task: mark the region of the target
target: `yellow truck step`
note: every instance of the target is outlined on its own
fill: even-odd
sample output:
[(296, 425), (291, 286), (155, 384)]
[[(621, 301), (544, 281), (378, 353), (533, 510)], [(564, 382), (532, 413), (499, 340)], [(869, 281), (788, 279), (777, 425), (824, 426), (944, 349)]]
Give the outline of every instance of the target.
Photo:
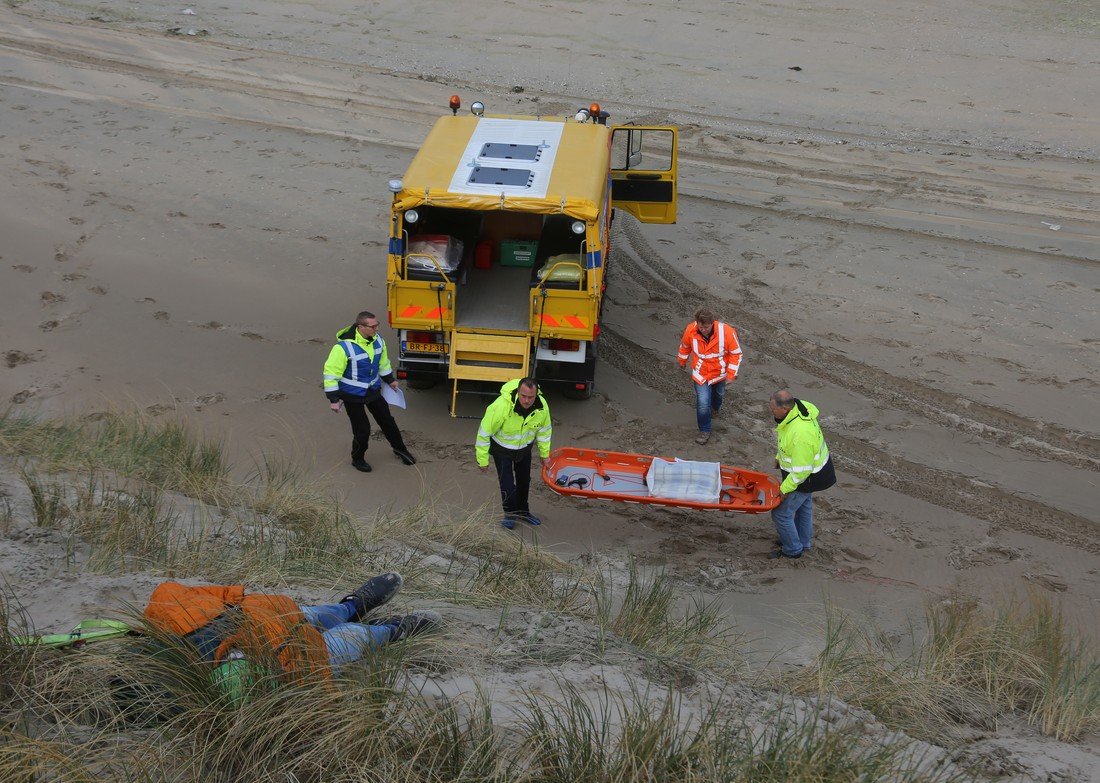
[(452, 335), (449, 372), (453, 385), (450, 415), (456, 417), (456, 407), (460, 381), (497, 381), (501, 383), (527, 375), (530, 358), (530, 338), (526, 335), (504, 335), (454, 331)]

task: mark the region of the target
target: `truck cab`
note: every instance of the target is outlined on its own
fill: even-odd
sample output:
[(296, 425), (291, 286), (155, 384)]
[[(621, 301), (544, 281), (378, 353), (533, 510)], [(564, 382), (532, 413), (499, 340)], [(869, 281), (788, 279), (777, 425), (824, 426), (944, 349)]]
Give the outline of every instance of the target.
[(606, 115), (596, 104), (569, 117), (490, 116), (475, 102), (472, 114), (458, 114), (455, 96), (451, 114), (439, 118), (401, 179), (393, 181), (387, 266), (387, 301), (390, 325), (398, 332), (396, 372), (417, 388), (448, 378), (452, 383), (451, 412), (454, 416), (461, 383), (534, 376), (545, 386), (556, 386), (573, 397), (589, 397), (594, 383), (600, 318), (609, 254), (610, 227), (617, 208), (644, 222), (673, 223), (676, 217), (676, 128), (606, 124)]

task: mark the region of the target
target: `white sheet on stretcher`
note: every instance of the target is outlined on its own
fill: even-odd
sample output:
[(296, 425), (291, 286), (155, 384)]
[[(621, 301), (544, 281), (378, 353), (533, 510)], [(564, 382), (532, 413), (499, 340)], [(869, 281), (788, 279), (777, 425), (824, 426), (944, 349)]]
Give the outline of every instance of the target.
[(719, 463), (681, 460), (677, 458), (674, 463), (655, 457), (646, 475), (646, 482), (651, 496), (663, 498), (699, 502), (718, 502), (721, 491), (721, 469)]

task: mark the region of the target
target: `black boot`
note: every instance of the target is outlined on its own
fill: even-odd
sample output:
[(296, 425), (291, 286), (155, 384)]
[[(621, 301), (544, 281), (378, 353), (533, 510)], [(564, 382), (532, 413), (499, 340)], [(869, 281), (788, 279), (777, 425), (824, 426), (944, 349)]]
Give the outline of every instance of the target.
[(376, 621), (371, 625), (385, 625), (394, 626), (395, 632), (389, 641), (393, 642), (400, 641), (416, 635), (438, 629), (442, 623), (442, 618), (438, 613), (427, 610), (419, 610), (409, 614), (389, 617)]
[(412, 465), (416, 463), (415, 457), (405, 448), (394, 448), (393, 453), (399, 458), (400, 458), (404, 465)]
[(400, 590), (403, 584), (403, 578), (397, 572), (388, 572), (375, 577), (368, 581), (351, 594), (342, 599), (340, 603), (348, 603), (352, 605), (354, 610), (348, 622), (358, 622), (367, 616), (370, 612), (391, 600)]

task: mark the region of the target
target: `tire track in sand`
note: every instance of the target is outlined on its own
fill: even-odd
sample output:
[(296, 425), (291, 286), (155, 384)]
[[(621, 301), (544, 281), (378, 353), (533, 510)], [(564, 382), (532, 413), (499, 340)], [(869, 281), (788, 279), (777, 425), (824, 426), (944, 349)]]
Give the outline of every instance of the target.
[[(1000, 446), (1071, 466), (1093, 470), (1100, 469), (1100, 438), (1047, 423), (1034, 421), (1007, 411), (925, 385), (916, 380), (894, 376), (882, 370), (859, 362), (813, 341), (806, 336), (775, 326), (730, 299), (715, 302), (752, 335), (758, 350), (792, 367), (864, 396), (884, 406), (906, 411), (942, 425), (970, 434)], [(698, 285), (673, 268), (644, 238), (637, 223), (619, 216), (615, 222), (616, 233), (635, 254), (617, 253), (612, 268), (639, 281), (650, 280), (649, 288), (664, 288), (670, 300), (684, 312), (692, 311), (694, 301), (716, 301), (713, 292)], [(808, 342), (814, 350), (804, 350)], [(798, 345), (798, 351), (787, 346)]]

